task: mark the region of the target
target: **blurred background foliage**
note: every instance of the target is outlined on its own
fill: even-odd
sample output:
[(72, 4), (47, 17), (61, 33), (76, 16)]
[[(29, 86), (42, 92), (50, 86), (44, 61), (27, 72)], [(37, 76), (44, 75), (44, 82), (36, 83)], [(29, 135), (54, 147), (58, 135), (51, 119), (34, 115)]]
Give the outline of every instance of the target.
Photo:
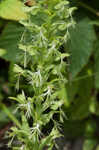
[[(71, 54), (68, 60), (68, 65), (66, 69), (68, 70), (67, 76), (68, 76), (69, 83), (65, 85), (64, 89), (61, 91), (66, 105), (63, 108), (66, 115), (66, 119), (64, 121), (64, 132), (66, 137), (70, 139), (75, 139), (80, 137), (84, 137), (83, 150), (88, 150), (99, 149), (99, 0), (70, 0), (70, 5), (78, 7), (73, 16), (76, 22), (76, 24), (74, 28), (69, 29), (70, 39), (62, 48)], [(4, 133), (2, 133), (3, 127), (6, 131), (6, 127), (7, 127), (11, 121), (15, 109), (15, 105), (8, 98), (9, 96), (13, 96), (16, 94), (15, 87), (15, 79), (14, 75), (11, 71), (14, 63), (20, 61), (21, 57), (21, 53), (18, 47), (18, 44), (21, 39), (22, 35), (24, 31), (24, 26), (20, 25), (19, 20), (27, 18), (27, 16), (24, 12), (22, 8), (25, 1), (17, 0), (0, 0), (0, 135)], [(31, 95), (31, 89), (27, 89), (26, 85), (24, 80), (20, 85), (25, 91)], [(32, 1), (30, 4), (34, 4), (36, 2)], [(7, 115), (9, 111), (10, 120)]]

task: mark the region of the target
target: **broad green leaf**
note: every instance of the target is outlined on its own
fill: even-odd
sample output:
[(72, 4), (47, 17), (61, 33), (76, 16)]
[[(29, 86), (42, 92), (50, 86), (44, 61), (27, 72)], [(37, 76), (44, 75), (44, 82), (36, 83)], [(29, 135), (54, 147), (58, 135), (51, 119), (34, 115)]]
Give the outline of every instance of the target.
[(74, 139), (78, 137), (83, 137), (81, 136), (88, 138), (92, 138), (94, 136), (96, 129), (96, 124), (93, 120), (86, 118), (88, 119), (79, 120), (75, 120), (65, 119), (64, 122), (64, 130), (66, 137), (70, 138), (74, 138)]
[(69, 105), (66, 105), (64, 106), (66, 107), (70, 106), (71, 103), (73, 102), (76, 95), (79, 89), (79, 82), (75, 81), (77, 82), (74, 82), (66, 84), (65, 89), (65, 93), (67, 93), (67, 100), (65, 97), (65, 101), (64, 104), (67, 103), (68, 100)]
[(2, 0), (0, 3), (0, 17), (4, 18), (5, 19), (12, 20), (16, 20), (25, 19), (26, 17), (26, 15), (22, 9), (22, 3), (18, 0)]
[(96, 21), (91, 21), (91, 24), (98, 26), (99, 26), (99, 20), (94, 20)]
[(93, 97), (92, 95), (91, 99), (90, 110), (91, 113), (96, 115), (99, 116), (99, 103), (94, 95)]
[[(4, 125), (8, 124), (11, 120), (12, 122), (11, 118), (9, 118), (7, 113), (5, 113), (5, 109), (4, 111), (1, 103), (0, 106), (1, 107), (0, 110), (1, 108), (0, 113), (0, 128), (4, 127)], [(7, 108), (10, 110), (8, 111), (12, 112), (13, 115), (14, 110), (15, 112), (16, 106), (17, 105), (13, 105)], [(18, 112), (17, 112), (14, 114), (17, 119), (19, 116)], [(5, 107), (6, 107), (6, 106), (5, 105)]]
[[(2, 127), (10, 121), (8, 117), (3, 111), (2, 109), (0, 112), (0, 129)], [(8, 109), (11, 111), (13, 110)]]
[(90, 150), (88, 149), (93, 150), (94, 149), (97, 143), (95, 139), (86, 139), (84, 142), (83, 146), (83, 150)]
[(78, 120), (80, 121), (76, 120), (65, 119), (64, 122), (64, 130), (66, 137), (70, 138), (74, 138), (74, 139), (78, 137), (83, 135), (85, 131), (86, 121), (84, 120)]
[(3, 104), (1, 104), (1, 106), (4, 112), (18, 127), (22, 127), (21, 126), (19, 122), (16, 117), (11, 113), (13, 112), (9, 112), (11, 111)]
[[(1, 56), (0, 54), (0, 58), (1, 57), (9, 61), (11, 61), (15, 62), (19, 59), (18, 57), (20, 53), (21, 50), (19, 50), (18, 45), (19, 42), (22, 36), (22, 34), (24, 30), (23, 26), (19, 25), (21, 24), (15, 23), (8, 23), (2, 33), (0, 37), (0, 48), (3, 49), (5, 49), (6, 51), (6, 53), (5, 54)], [(3, 53), (3, 50), (2, 51), (3, 54), (5, 51)]]
[(6, 54), (6, 50), (4, 49), (0, 49), (0, 57), (1, 57)]
[[(67, 94), (68, 94), (67, 91), (66, 87), (64, 86), (66, 85), (62, 85), (61, 88), (60, 92), (59, 93), (59, 98), (63, 100), (64, 102), (64, 104), (67, 108), (70, 104), (70, 101)], [(61, 103), (62, 103), (62, 102), (61, 101)], [(56, 104), (56, 106), (57, 106), (57, 105)]]
[(0, 18), (0, 31), (2, 28), (2, 26), (3, 28), (6, 21), (5, 20)]
[[(73, 102), (71, 106), (70, 104), (70, 107), (66, 109), (68, 117), (73, 120), (81, 120), (87, 117), (88, 117), (88, 116), (90, 113), (90, 109), (91, 99), (92, 101), (91, 96), (91, 92), (93, 85), (93, 78), (91, 77), (89, 77), (82, 80), (79, 80), (78, 88), (78, 92), (76, 91), (77, 93), (74, 98), (72, 102)], [(85, 72), (84, 72), (79, 75), (83, 76), (84, 73), (85, 75)]]
[(85, 131), (84, 136), (86, 136), (88, 138), (89, 137), (93, 137), (95, 134), (97, 127), (96, 122), (95, 122), (92, 120), (88, 120), (86, 123)]
[(95, 87), (98, 88), (99, 88), (99, 41), (98, 39), (95, 45), (95, 57), (94, 55), (95, 59)]
[(70, 41), (68, 43), (68, 48), (70, 52), (71, 56), (69, 62), (70, 60), (70, 66), (69, 71), (70, 69), (70, 74), (71, 80), (76, 76), (87, 63), (90, 56), (92, 52), (93, 48), (93, 43), (96, 37), (94, 32), (93, 25), (90, 24), (90, 19), (88, 18), (84, 18), (82, 19), (76, 24), (74, 28), (71, 28), (69, 32), (70, 34)]

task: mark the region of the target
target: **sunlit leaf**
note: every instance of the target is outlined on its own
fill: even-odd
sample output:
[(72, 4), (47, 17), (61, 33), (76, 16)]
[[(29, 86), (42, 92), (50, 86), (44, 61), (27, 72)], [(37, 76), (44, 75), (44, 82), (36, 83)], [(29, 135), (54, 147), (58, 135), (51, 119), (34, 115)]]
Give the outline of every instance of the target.
[(19, 25), (21, 24), (15, 23), (8, 23), (4, 30), (3, 31), (0, 37), (0, 47), (1, 49), (5, 49), (6, 51), (6, 53), (1, 56), (0, 57), (1, 57), (9, 61), (12, 61), (16, 62), (19, 58), (20, 51), (18, 47), (18, 44), (22, 36), (24, 30), (23, 26)]
[(4, 0), (0, 2), (0, 17), (1, 17), (5, 19), (12, 20), (16, 20), (25, 19), (26, 17), (26, 15), (22, 9), (22, 3), (18, 0)]
[(96, 37), (95, 34), (93, 27), (92, 23), (91, 25), (90, 23), (90, 19), (88, 18), (84, 18), (82, 19), (77, 23), (75, 27), (70, 29), (69, 34), (70, 32), (70, 41), (68, 43), (68, 48), (71, 54), (70, 61), (69, 59), (70, 65), (69, 64), (70, 68), (69, 66), (70, 73), (70, 76), (71, 80), (75, 77), (88, 62), (89, 58), (92, 53), (93, 47), (93, 43)]

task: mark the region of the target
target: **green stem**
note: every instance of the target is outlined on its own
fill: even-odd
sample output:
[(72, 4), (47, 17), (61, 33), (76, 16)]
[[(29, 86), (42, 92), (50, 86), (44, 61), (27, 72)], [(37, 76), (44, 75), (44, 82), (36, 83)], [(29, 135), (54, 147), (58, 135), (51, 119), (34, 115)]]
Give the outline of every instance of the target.
[(13, 122), (20, 128), (21, 128), (21, 124), (20, 123), (13, 114), (11, 111), (10, 113), (10, 111), (4, 104), (0, 104), (2, 109)]
[(78, 6), (79, 5), (88, 10), (94, 14), (99, 17), (99, 12), (98, 12), (93, 8), (89, 6), (82, 2), (78, 2)]

